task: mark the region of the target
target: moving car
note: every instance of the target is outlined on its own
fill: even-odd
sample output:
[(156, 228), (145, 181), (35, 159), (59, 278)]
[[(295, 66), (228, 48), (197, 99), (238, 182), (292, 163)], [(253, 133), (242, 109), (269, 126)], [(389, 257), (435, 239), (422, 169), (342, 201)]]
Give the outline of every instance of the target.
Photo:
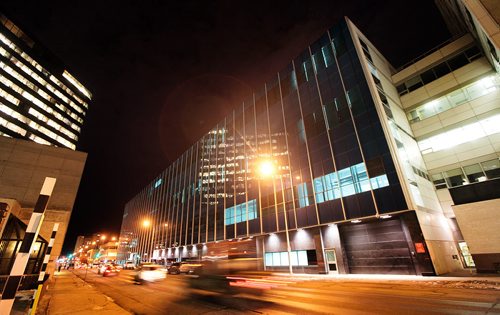
[(162, 280), (166, 278), (166, 273), (164, 268), (160, 265), (151, 264), (147, 264), (139, 267), (137, 272), (135, 276), (134, 277), (134, 282), (137, 284), (141, 284), (147, 282), (153, 282)]
[(201, 267), (202, 266), (200, 262), (174, 262), (168, 269), (168, 273), (171, 274), (178, 274), (183, 273), (190, 274), (194, 273), (196, 269)]
[(121, 269), (115, 268), (117, 267), (111, 264), (107, 264), (100, 268), (101, 274), (102, 272), (103, 277), (110, 276), (115, 276), (119, 274), (120, 270)]

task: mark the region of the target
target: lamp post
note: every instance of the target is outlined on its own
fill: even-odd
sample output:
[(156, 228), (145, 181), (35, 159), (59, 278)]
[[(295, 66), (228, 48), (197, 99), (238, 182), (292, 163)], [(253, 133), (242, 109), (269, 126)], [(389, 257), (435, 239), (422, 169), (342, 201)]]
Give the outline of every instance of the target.
[[(274, 186), (274, 176), (276, 173), (276, 165), (270, 160), (262, 160), (259, 164), (258, 171), (261, 179), (268, 178), (272, 178)], [(289, 234), (288, 221), (288, 217), (286, 207), (284, 207), (284, 211), (285, 231), (287, 248), (288, 260), (289, 273), (293, 275), (293, 271), (291, 257), (291, 247)], [(259, 188), (259, 198), (261, 197), (260, 180), (259, 178), (258, 182)], [(283, 190), (283, 184), (281, 174), (279, 174), (280, 178), (281, 187)], [(259, 201), (259, 207), (261, 207), (260, 200)]]

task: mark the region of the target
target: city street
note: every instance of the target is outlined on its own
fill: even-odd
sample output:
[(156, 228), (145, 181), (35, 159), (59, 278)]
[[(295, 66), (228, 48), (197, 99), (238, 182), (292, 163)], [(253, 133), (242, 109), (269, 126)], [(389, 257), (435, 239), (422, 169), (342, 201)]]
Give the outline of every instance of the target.
[[(464, 279), (444, 279), (415, 277), (378, 279), (357, 277), (343, 278), (334, 278), (330, 277), (325, 280), (316, 280), (300, 277), (282, 277), (271, 279), (273, 284), (263, 295), (257, 296), (242, 294), (230, 296), (214, 296), (192, 295), (187, 285), (187, 277), (183, 275), (169, 275), (164, 282), (142, 285), (136, 285), (131, 281), (132, 271), (124, 270), (117, 277), (103, 277), (89, 270), (86, 277), (86, 281), (111, 298), (120, 306), (134, 314), (191, 314), (214, 313), (221, 314), (249, 312), (258, 313), (273, 313), (312, 314), (319, 313), (342, 314), (494, 314), (500, 314), (500, 282), (490, 282)], [(75, 275), (85, 278), (85, 270), (75, 270)]]

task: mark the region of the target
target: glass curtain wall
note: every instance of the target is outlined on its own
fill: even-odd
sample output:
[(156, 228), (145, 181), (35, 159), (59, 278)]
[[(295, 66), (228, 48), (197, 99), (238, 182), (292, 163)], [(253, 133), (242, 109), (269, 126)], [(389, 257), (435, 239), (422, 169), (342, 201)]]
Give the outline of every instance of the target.
[[(165, 249), (165, 258), (180, 258), (181, 253), (195, 254), (197, 244), (283, 231), (287, 225), (289, 229), (309, 227), (407, 209), (407, 207), (383, 131), (346, 23), (344, 22), (331, 29), (296, 58), (285, 68), (264, 84), (262, 89), (249, 96), (229, 115), (196, 143), (132, 200), (126, 205), (122, 233), (123, 241), (121, 248), (142, 258), (152, 256), (154, 250)], [(258, 171), (262, 161), (270, 161), (274, 169), (272, 175), (264, 177)], [(151, 225), (144, 224), (144, 220), (151, 220)]]

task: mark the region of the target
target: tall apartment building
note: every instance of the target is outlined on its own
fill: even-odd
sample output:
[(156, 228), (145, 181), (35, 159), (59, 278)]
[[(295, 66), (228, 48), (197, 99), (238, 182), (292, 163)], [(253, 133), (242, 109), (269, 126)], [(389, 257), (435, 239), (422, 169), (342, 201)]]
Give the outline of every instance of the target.
[[(87, 154), (75, 150), (81, 129), (92, 95), (67, 69), (60, 61), (38, 42), (28, 35), (4, 15), (0, 13), (0, 208), (5, 218), (0, 229), (2, 240), (10, 244), (1, 250), (0, 274), (8, 274), (23, 234), (36, 202), (45, 177), (55, 177), (57, 181), (45, 215), (44, 223), (41, 227), (38, 247), (43, 249), (50, 237), (54, 223), (60, 223), (50, 260), (55, 260), (60, 253), (83, 170)], [(34, 263), (26, 271), (33, 274), (38, 273), (41, 263)], [(35, 260), (43, 260), (44, 250), (38, 250)]]
[(261, 90), (252, 94), (228, 116), (190, 148), (125, 206), (120, 239), (119, 260), (140, 260), (231, 259), (243, 255), (257, 258), (255, 268), (308, 273), (363, 273), (442, 274), (476, 266), (480, 272), (496, 270), (500, 249), (494, 241), (500, 234), (498, 215), (500, 164), (500, 81), (498, 73), (473, 36), (466, 34), (446, 43), (397, 71), (355, 26), (347, 19), (328, 31), (264, 85)]

